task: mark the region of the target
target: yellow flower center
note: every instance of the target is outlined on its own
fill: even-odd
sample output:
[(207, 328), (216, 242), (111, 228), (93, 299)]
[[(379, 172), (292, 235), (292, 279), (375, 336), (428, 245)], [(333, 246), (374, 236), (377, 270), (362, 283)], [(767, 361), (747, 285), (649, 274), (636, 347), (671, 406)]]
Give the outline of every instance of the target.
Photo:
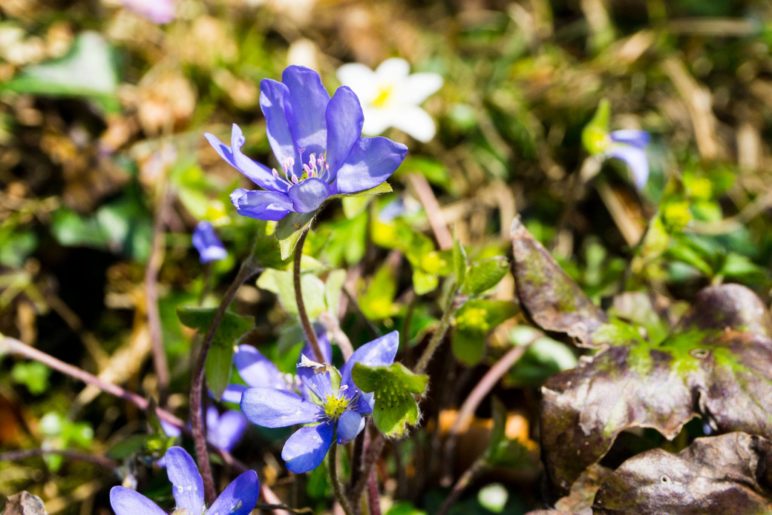
[(330, 393), (324, 401), (323, 407), (325, 414), (330, 420), (337, 420), (344, 413), (348, 406), (349, 402), (345, 397), (339, 397)]
[(391, 99), (394, 87), (390, 85), (380, 87), (378, 93), (374, 99), (372, 103), (375, 107), (383, 108)]

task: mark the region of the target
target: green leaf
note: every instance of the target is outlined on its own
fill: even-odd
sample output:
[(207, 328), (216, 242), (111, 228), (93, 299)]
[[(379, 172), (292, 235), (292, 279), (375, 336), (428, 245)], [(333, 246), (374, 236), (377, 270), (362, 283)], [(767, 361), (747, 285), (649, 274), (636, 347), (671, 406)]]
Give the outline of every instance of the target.
[(397, 284), (392, 267), (388, 264), (383, 264), (376, 272), (365, 289), (364, 293), (359, 296), (359, 304), (362, 311), (368, 319), (375, 320), (382, 320), (391, 317), (397, 312), (398, 308), (394, 303), (394, 298), (397, 291)]
[[(242, 316), (226, 310), (221, 323), (215, 334), (207, 356), (205, 368), (207, 383), (217, 399), (221, 397), (223, 392), (229, 383), (232, 366), (232, 358), (234, 347), (240, 338), (253, 327), (253, 322), (251, 317)], [(216, 308), (182, 307), (177, 310), (179, 319), (185, 326), (196, 329), (203, 334), (207, 333), (215, 314)]]
[(290, 213), (278, 222), (274, 233), (280, 244), (280, 251), (281, 259), (285, 260), (292, 256), (296, 245), (303, 230), (309, 226), (318, 211), (307, 213)]
[[(293, 272), (271, 269), (267, 269), (257, 279), (257, 287), (273, 292), (277, 295), (282, 306), (287, 312), (293, 315), (298, 315), (294, 284)], [(324, 312), (326, 308), (325, 295), (325, 284), (316, 276), (310, 273), (301, 273), (301, 287), (308, 315), (312, 320)]]
[(454, 319), (454, 331), (452, 341), (452, 350), (456, 358), (461, 362), (467, 365), (472, 366), (480, 362), (484, 356), (486, 349), (486, 341), (488, 334), (504, 321), (513, 316), (518, 310), (513, 302), (481, 299), (476, 299), (467, 302), (459, 309)]
[(608, 133), (610, 121), (610, 105), (607, 99), (603, 99), (600, 103), (592, 119), (585, 127), (582, 132), (582, 142), (587, 152), (592, 155), (596, 155), (601, 154), (607, 150), (608, 146)]
[(439, 278), (435, 275), (426, 273), (421, 270), (414, 270), (412, 276), (415, 293), (420, 296), (426, 294), (435, 290), (439, 284)]
[(428, 384), (428, 376), (423, 374), (415, 374), (400, 363), (394, 363), (388, 366), (368, 366), (361, 363), (355, 363), (352, 374), (355, 383), (363, 392), (374, 392), (375, 402), (373, 417), (376, 427), (386, 436), (391, 438), (405, 436), (410, 425), (416, 425), (421, 417), (415, 395), (422, 395)]
[(346, 218), (350, 219), (354, 218), (363, 212), (375, 195), (390, 193), (393, 191), (391, 185), (386, 182), (384, 182), (374, 188), (355, 194), (347, 194), (342, 197), (342, 205), (344, 214)]
[(38, 238), (34, 232), (26, 230), (18, 230), (18, 228), (13, 226), (0, 228), (0, 264), (12, 268), (18, 268), (22, 266), (27, 256), (33, 252), (38, 244)]
[(509, 494), (506, 488), (500, 483), (495, 483), (483, 487), (478, 493), (477, 498), (479, 503), (488, 510), (495, 513), (502, 513), (504, 510), (509, 497)]
[(257, 262), (264, 268), (279, 268), (286, 264), (286, 259), (282, 256), (282, 252), (280, 247), (273, 235), (268, 233), (268, 225), (266, 221), (258, 220), (255, 227), (256, 235), (256, 240), (254, 244), (254, 255)]
[(15, 383), (23, 384), (33, 395), (38, 395), (45, 392), (48, 387), (48, 378), (50, 374), (50, 369), (41, 363), (35, 362), (20, 362), (15, 364), (11, 372), (11, 377)]
[(118, 78), (116, 69), (109, 44), (98, 32), (83, 32), (77, 36), (70, 50), (64, 57), (24, 68), (18, 75), (4, 85), (0, 85), (0, 90), (6, 90), (39, 95), (87, 97), (95, 100), (107, 111), (118, 111), (119, 103), (116, 97)]
[(470, 295), (478, 295), (497, 285), (509, 270), (509, 263), (505, 256), (497, 256), (473, 263), (462, 286), (462, 293)]
[(465, 280), (468, 266), (468, 260), (466, 252), (462, 244), (458, 240), (454, 240), (452, 252), (453, 268), (453, 272), (457, 285), (463, 285)]

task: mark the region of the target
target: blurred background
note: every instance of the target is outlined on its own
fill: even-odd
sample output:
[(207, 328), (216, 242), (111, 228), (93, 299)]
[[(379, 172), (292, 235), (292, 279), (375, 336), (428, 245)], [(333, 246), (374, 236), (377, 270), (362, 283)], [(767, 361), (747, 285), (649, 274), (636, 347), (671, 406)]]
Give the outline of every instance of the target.
[[(701, 0), (446, 0), (442, 1), (217, 0), (2, 0), (0, 14), (0, 331), (137, 392), (154, 392), (158, 384), (149, 359), (152, 338), (162, 338), (171, 366), (170, 409), (185, 413), (192, 334), (180, 325), (174, 310), (183, 303), (195, 303), (205, 288), (225, 286), (247, 248), (254, 221), (236, 216), (227, 195), (244, 180), (217, 157), (201, 135), (210, 131), (227, 141), (233, 121), (245, 129), (247, 155), (274, 166), (258, 104), (260, 79), (277, 78), (289, 63), (316, 68), (330, 92), (339, 85), (336, 68), (355, 61), (373, 68), (388, 57), (404, 57), (415, 71), (441, 74), (445, 85), (422, 105), (438, 125), (434, 139), (421, 143), (394, 129), (385, 135), (409, 145), (409, 158), (390, 182), (398, 195), (409, 205), (419, 197), (407, 174), (423, 176), (441, 205), (441, 216), (464, 244), (506, 252), (510, 220), (518, 214), (595, 301), (602, 301), (624, 283), (646, 285), (668, 300), (688, 298), (702, 286), (724, 280), (746, 284), (767, 298), (770, 292), (772, 179), (772, 5), (767, 1)], [(0, 450), (49, 447), (110, 456), (120, 467), (137, 467), (124, 459), (149, 443), (143, 413), (36, 364), (0, 357)], [(93, 464), (52, 457), (0, 462), (0, 495), (27, 489), (44, 498), (49, 513), (108, 513), (107, 493), (125, 474), (108, 474)], [(504, 512), (518, 514), (543, 503), (534, 440), (537, 386), (554, 371), (575, 365), (575, 356), (556, 341), (543, 355), (530, 356), (500, 388), (531, 457), (492, 478), (509, 486)], [(581, 134), (604, 98), (611, 105), (611, 128), (649, 130), (650, 179), (638, 189), (622, 163), (606, 160), (591, 179), (579, 176), (588, 155)], [(310, 244), (319, 259), (331, 267), (359, 267), (362, 276), (370, 276), (388, 253), (370, 246), (367, 220), (330, 208)], [(330, 491), (322, 476), (293, 481), (275, 459), (276, 435), (254, 434), (235, 453), (293, 506), (323, 506)], [(274, 295), (249, 285), (239, 294), (239, 311), (255, 316), (257, 327), (249, 337), (279, 359), (289, 337)], [(406, 502), (404, 510), (432, 508), (448, 489), (437, 477), (385, 486), (388, 494)], [(212, 221), (231, 254), (206, 273), (189, 241), (199, 220)], [(459, 393), (448, 392), (429, 415), (426, 435), (442, 432)], [(397, 298), (377, 324), (397, 326), (410, 300)], [(456, 513), (489, 513), (474, 487)], [(639, 246), (653, 216), (666, 242)], [(480, 449), (460, 445), (457, 468), (462, 472)], [(420, 212), (409, 221), (416, 231), (431, 234), (428, 218)], [(418, 304), (414, 323), (431, 323), (431, 312)], [(359, 343), (367, 331), (357, 325), (350, 336)], [(160, 322), (161, 336), (151, 334), (153, 317)], [(471, 366), (467, 380), (481, 374)]]

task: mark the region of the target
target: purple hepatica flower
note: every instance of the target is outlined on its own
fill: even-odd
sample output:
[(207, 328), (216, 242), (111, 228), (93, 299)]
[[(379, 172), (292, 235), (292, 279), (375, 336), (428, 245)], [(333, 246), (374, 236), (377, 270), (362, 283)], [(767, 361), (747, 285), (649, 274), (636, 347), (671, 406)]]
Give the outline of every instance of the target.
[(207, 430), (207, 440), (216, 447), (224, 450), (229, 451), (240, 441), (243, 436), (248, 424), (246, 417), (240, 411), (230, 410), (220, 414), (215, 406), (210, 406), (207, 410), (206, 422)]
[(303, 352), (297, 366), (298, 377), (302, 386), (299, 394), (289, 389), (259, 387), (246, 389), (241, 399), (241, 407), (248, 419), (257, 425), (273, 428), (304, 425), (286, 440), (281, 456), (292, 473), (308, 472), (321, 464), (334, 438), (340, 443), (349, 442), (364, 428), (364, 416), (372, 413), (374, 400), (372, 395), (361, 392), (354, 383), (351, 374), (354, 364), (358, 362), (369, 365), (390, 365), (396, 356), (399, 339), (396, 330), (357, 349), (340, 371), (331, 366), (315, 363)]
[(154, 23), (161, 24), (166, 24), (173, 20), (175, 16), (174, 0), (123, 0), (122, 2), (125, 7)]
[(280, 220), (291, 212), (306, 213), (316, 211), (327, 198), (333, 195), (355, 193), (373, 188), (384, 182), (402, 162), (408, 150), (405, 146), (383, 137), (362, 138), (363, 114), (358, 98), (349, 87), (339, 87), (331, 99), (323, 85), (319, 75), (313, 70), (299, 66), (289, 66), (283, 73), (282, 82), (266, 79), (261, 82), (260, 104), (267, 123), (267, 136), (274, 154), (281, 168), (281, 172), (251, 160), (240, 151), (245, 139), (240, 128), (233, 124), (230, 148), (210, 133), (204, 135), (221, 157), (263, 190), (236, 189), (231, 195), (231, 199), (239, 214), (263, 220)]
[[(240, 515), (247, 515), (252, 511), (258, 499), (260, 485), (256, 472), (252, 470), (244, 472), (231, 482), (208, 509), (205, 507), (203, 481), (192, 458), (182, 447), (170, 447), (163, 459), (169, 480), (172, 484), (172, 491), (176, 505), (174, 513), (180, 513), (214, 515), (226, 513)], [(164, 515), (164, 511), (148, 498), (134, 490), (115, 485), (110, 492), (110, 500), (112, 508), (117, 515)]]
[(626, 163), (630, 169), (634, 184), (640, 191), (644, 188), (648, 179), (649, 171), (648, 161), (645, 150), (650, 140), (650, 136), (647, 132), (638, 130), (619, 130), (617, 131), (612, 131), (609, 135), (611, 143), (608, 149), (605, 153), (607, 157), (620, 159)]
[(227, 251), (215, 232), (210, 222), (198, 222), (192, 238), (192, 243), (199, 253), (200, 257), (200, 263), (205, 264), (214, 261), (221, 260), (227, 257)]

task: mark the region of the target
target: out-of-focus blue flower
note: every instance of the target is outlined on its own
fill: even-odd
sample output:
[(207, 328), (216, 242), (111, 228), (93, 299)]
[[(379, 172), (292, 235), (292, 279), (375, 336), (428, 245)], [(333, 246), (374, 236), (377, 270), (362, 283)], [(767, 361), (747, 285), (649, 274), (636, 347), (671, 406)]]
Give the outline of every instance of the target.
[[(259, 480), (255, 471), (249, 470), (243, 473), (230, 483), (209, 508), (205, 507), (203, 481), (192, 458), (182, 447), (170, 447), (163, 459), (169, 480), (172, 484), (172, 491), (175, 501), (175, 513), (216, 515), (226, 513), (234, 515), (248, 515), (254, 507), (259, 496)], [(120, 486), (114, 486), (110, 492), (110, 500), (112, 508), (117, 515), (164, 515), (164, 511), (148, 498), (134, 490)]]
[(645, 187), (649, 174), (649, 166), (646, 152), (646, 148), (650, 141), (650, 136), (647, 132), (639, 130), (618, 130), (610, 132), (609, 137), (610, 142), (607, 149), (604, 154), (607, 158), (616, 158), (625, 162), (629, 168), (634, 183), (640, 191)]
[(362, 138), (363, 113), (358, 99), (349, 87), (339, 87), (331, 99), (323, 85), (319, 75), (311, 69), (299, 66), (290, 66), (283, 71), (282, 82), (266, 79), (261, 82), (260, 106), (266, 119), (268, 139), (281, 171), (253, 161), (241, 152), (245, 139), (240, 128), (233, 124), (230, 147), (211, 134), (204, 135), (221, 157), (263, 190), (236, 189), (231, 195), (231, 199), (239, 214), (263, 220), (280, 220), (291, 212), (307, 213), (317, 210), (331, 195), (355, 193), (373, 188), (384, 182), (402, 162), (408, 150), (405, 146), (383, 137)]
[[(241, 439), (248, 425), (248, 421), (240, 411), (230, 410), (220, 414), (216, 407), (212, 406), (207, 408), (206, 425), (206, 431), (207, 441), (216, 447), (230, 452)], [(162, 420), (159, 422), (165, 434), (170, 437), (175, 438), (180, 437), (181, 429)], [(240, 402), (240, 393), (239, 398), (233, 402)]]
[(210, 262), (224, 259), (227, 255), (227, 251), (215, 232), (213, 226), (208, 222), (203, 221), (198, 223), (192, 237), (192, 243), (199, 253), (201, 263), (205, 264)]
[[(361, 363), (373, 366), (391, 364), (395, 358), (399, 342), (398, 333), (395, 331), (362, 346), (356, 350), (340, 371), (330, 365), (325, 365), (312, 361), (310, 349), (305, 348), (296, 367), (300, 385), (292, 387), (285, 382), (276, 387), (264, 386), (246, 388), (241, 399), (241, 408), (249, 420), (259, 426), (273, 428), (302, 425), (285, 443), (281, 456), (292, 473), (302, 473), (312, 470), (321, 464), (334, 438), (340, 443), (349, 442), (364, 428), (364, 417), (372, 413), (374, 401), (372, 394), (361, 392), (352, 380), (352, 370), (355, 363)], [(329, 342), (327, 341), (323, 351), (329, 356)], [(245, 371), (239, 368), (243, 376)]]
[(174, 19), (175, 13), (174, 0), (122, 0), (123, 5), (127, 8), (144, 17), (153, 23), (162, 24), (168, 23)]

